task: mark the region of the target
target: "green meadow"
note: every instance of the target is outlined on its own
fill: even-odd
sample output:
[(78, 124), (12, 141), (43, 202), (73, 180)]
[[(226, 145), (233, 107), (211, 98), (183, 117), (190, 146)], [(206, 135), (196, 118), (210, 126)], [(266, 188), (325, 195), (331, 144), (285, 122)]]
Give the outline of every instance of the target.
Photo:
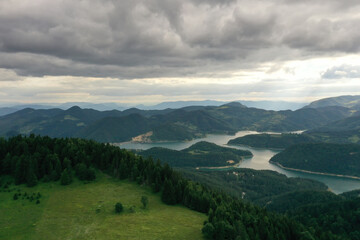
[[(76, 180), (68, 186), (62, 186), (59, 182), (41, 183), (34, 187), (29, 188), (24, 185), (10, 185), (8, 189), (1, 188), (0, 197), (0, 239), (44, 239), (48, 240), (55, 239), (174, 239), (202, 239), (201, 229), (206, 219), (205, 215), (188, 209), (182, 206), (169, 206), (162, 203), (159, 194), (154, 194), (148, 187), (140, 186), (135, 183), (127, 181), (121, 181), (98, 173), (96, 181), (89, 183), (85, 183)], [(124, 211), (119, 214), (114, 213), (114, 205), (120, 201), (124, 207)], [(142, 196), (147, 196), (149, 200), (148, 209), (143, 208), (140, 200)], [(38, 196), (39, 191), (42, 197), (37, 197), (41, 203), (36, 204), (36, 199), (31, 201), (24, 195), (25, 191), (27, 196)], [(12, 199), (15, 193), (21, 193), (17, 200)]]

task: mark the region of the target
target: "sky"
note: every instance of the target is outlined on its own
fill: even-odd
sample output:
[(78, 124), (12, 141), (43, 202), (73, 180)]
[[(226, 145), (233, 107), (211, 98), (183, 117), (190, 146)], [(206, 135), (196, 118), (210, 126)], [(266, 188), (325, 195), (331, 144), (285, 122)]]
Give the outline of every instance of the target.
[(72, 1), (68, 0), (0, 0), (0, 103), (47, 103), (80, 102), (156, 103), (166, 101), (191, 100), (277, 100), (305, 102), (331, 96), (360, 94), (360, 0), (239, 0), (139, 0), (135, 1), (111, 0)]

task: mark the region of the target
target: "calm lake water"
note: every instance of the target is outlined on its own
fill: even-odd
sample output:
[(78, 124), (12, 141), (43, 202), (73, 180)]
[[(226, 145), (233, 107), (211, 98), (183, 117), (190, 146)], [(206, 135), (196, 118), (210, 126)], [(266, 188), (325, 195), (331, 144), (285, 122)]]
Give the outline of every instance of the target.
[(336, 177), (319, 175), (292, 171), (282, 169), (273, 164), (269, 163), (270, 158), (279, 152), (272, 149), (261, 149), (244, 146), (227, 146), (226, 143), (231, 139), (251, 134), (258, 134), (258, 132), (252, 131), (241, 131), (233, 135), (209, 135), (203, 138), (193, 140), (185, 142), (172, 142), (150, 143), (126, 143), (118, 144), (121, 148), (132, 149), (140, 149), (145, 150), (154, 147), (163, 147), (176, 150), (182, 150), (198, 142), (203, 141), (212, 142), (221, 146), (237, 148), (238, 149), (249, 150), (253, 153), (253, 157), (249, 159), (245, 159), (239, 166), (241, 168), (250, 168), (258, 170), (271, 170), (279, 172), (289, 177), (297, 177), (313, 179), (324, 183), (335, 193), (340, 193), (356, 189), (360, 189), (360, 180), (349, 179), (345, 178)]

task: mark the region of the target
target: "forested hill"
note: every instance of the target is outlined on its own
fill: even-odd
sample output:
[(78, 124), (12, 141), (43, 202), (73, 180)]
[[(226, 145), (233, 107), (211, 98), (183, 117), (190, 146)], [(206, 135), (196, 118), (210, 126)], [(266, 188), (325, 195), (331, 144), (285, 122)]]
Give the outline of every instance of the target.
[(347, 95), (343, 96), (333, 97), (321, 99), (310, 103), (310, 104), (304, 107), (305, 108), (318, 108), (330, 106), (340, 106), (358, 110), (360, 109), (360, 95)]
[[(214, 191), (198, 183), (187, 180), (178, 173), (174, 171), (166, 164), (155, 163), (150, 159), (144, 159), (129, 152), (108, 144), (102, 144), (91, 141), (79, 139), (54, 139), (47, 137), (36, 137), (32, 135), (28, 137), (17, 136), (6, 140), (0, 138), (0, 176), (9, 175), (13, 177), (16, 184), (24, 183), (31, 187), (44, 181), (60, 181), (62, 185), (70, 184), (74, 173), (79, 179), (90, 180), (95, 179), (95, 171), (102, 171), (116, 178), (133, 180), (139, 184), (151, 186), (154, 192), (161, 192), (161, 197), (163, 202), (170, 205), (181, 204), (191, 209), (208, 214), (208, 219), (204, 224), (202, 231), (205, 237), (209, 239), (271, 239), (284, 240), (337, 239), (332, 235), (323, 235), (327, 238), (313, 235), (313, 230), (305, 228), (298, 223), (284, 216), (270, 212), (225, 194)], [(11, 182), (7, 181), (5, 188), (11, 187)]]
[(327, 124), (324, 126), (307, 131), (305, 133), (309, 135), (313, 138), (319, 141), (334, 143), (360, 143), (360, 115), (353, 116), (343, 119)]
[(327, 173), (341, 175), (346, 175), (360, 177), (360, 145), (354, 144), (340, 144), (318, 143), (310, 143), (306, 144), (293, 145), (271, 158), (270, 162), (278, 163), (285, 167), (310, 171), (323, 173)]
[(159, 159), (163, 162), (165, 162), (174, 167), (212, 167), (231, 166), (238, 163), (245, 157), (251, 157), (252, 153), (248, 151), (241, 150), (224, 147), (219, 146), (213, 143), (203, 141), (195, 144), (187, 148), (180, 151), (157, 147), (142, 151), (137, 152), (137, 154), (147, 157), (151, 156), (155, 159)]
[(303, 143), (316, 142), (310, 136), (302, 134), (255, 134), (251, 135), (248, 135), (230, 140), (228, 143), (230, 145), (245, 145), (253, 147), (264, 148), (275, 148), (280, 149), (288, 147), (295, 144)]
[(238, 103), (230, 103), (220, 106), (196, 107), (187, 107), (182, 109), (148, 110), (131, 109), (123, 111), (98, 111), (91, 109), (82, 109), (78, 107), (73, 107), (67, 110), (55, 109), (42, 110), (26, 109), (4, 116), (0, 118), (0, 136), (14, 136), (18, 134), (33, 134), (47, 135), (51, 137), (77, 137), (96, 140), (103, 142), (119, 142), (128, 141), (140, 135), (147, 134), (147, 141), (182, 140), (189, 140), (210, 133), (234, 133), (240, 130), (275, 131), (291, 131), (309, 129), (319, 127), (331, 122), (351, 116), (355, 112), (343, 107), (329, 107), (314, 109), (310, 108), (293, 111), (270, 111), (253, 108), (248, 108)]

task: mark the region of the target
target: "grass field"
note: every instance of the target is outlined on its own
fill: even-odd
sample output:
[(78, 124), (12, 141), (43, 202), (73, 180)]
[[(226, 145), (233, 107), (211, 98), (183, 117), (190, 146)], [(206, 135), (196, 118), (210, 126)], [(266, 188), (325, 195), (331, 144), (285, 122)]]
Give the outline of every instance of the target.
[[(153, 194), (150, 189), (131, 182), (117, 180), (98, 173), (96, 182), (85, 184), (78, 180), (67, 186), (61, 186), (58, 182), (42, 183), (30, 189), (23, 185), (18, 186), (12, 185), (8, 188), (13, 191), (5, 193), (2, 187), (0, 194), (0, 239), (44, 239), (48, 240), (55, 239), (173, 239), (202, 239), (201, 229), (203, 223), (206, 219), (205, 215), (180, 206), (169, 206), (162, 203), (159, 194)], [(35, 204), (36, 200), (31, 202), (23, 197), (25, 191), (29, 195), (40, 192), (40, 204)], [(124, 212), (119, 214), (114, 213), (114, 206), (116, 202), (121, 202), (124, 207)], [(147, 196), (149, 200), (148, 208), (143, 210), (140, 200), (142, 196)], [(19, 191), (23, 194), (17, 200), (13, 200), (13, 195)], [(130, 211), (130, 206), (135, 206), (135, 212)]]

